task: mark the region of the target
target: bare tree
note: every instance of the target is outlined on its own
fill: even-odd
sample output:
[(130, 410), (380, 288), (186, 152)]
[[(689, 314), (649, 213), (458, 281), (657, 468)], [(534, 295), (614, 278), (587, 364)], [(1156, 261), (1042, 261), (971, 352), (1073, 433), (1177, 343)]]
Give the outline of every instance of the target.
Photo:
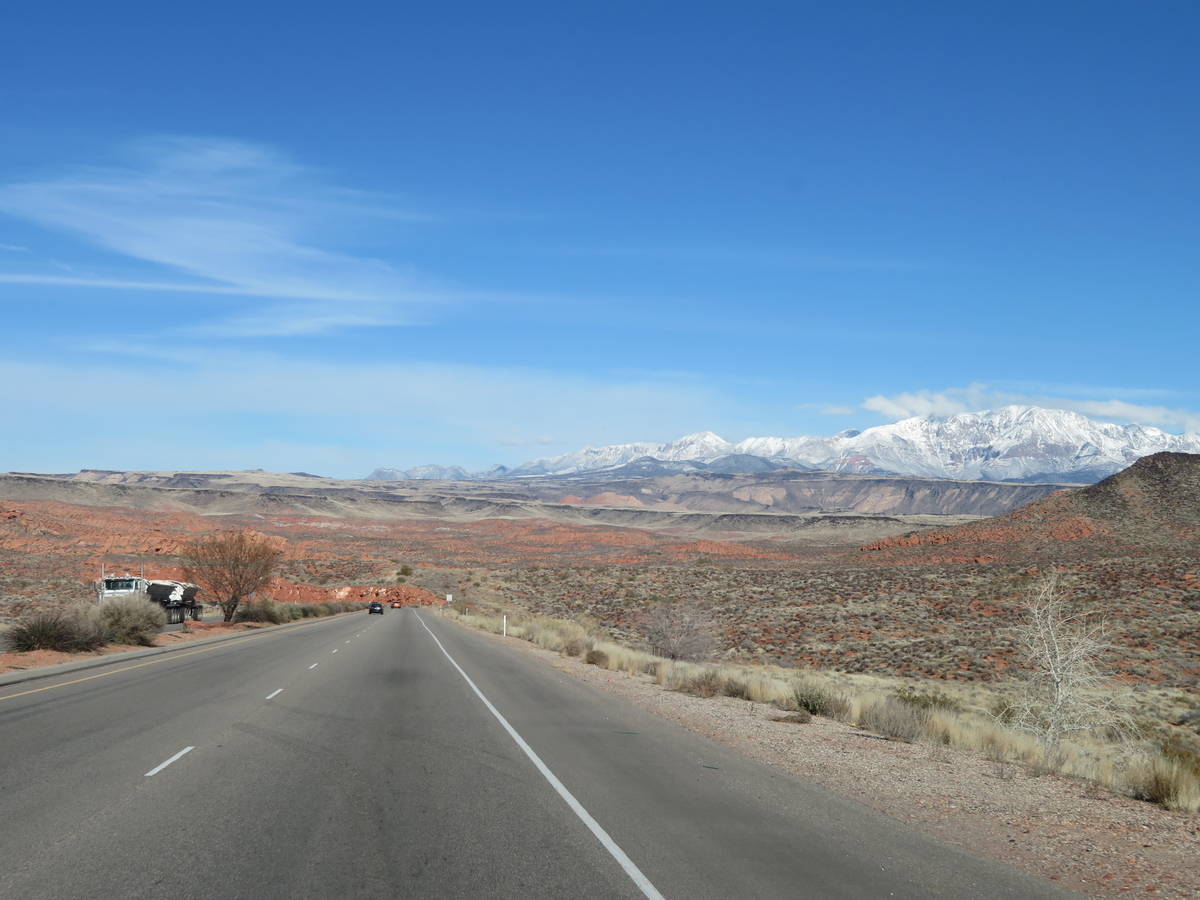
[(644, 613), (639, 620), (639, 629), (653, 654), (672, 660), (697, 661), (710, 657), (717, 647), (716, 626), (710, 614), (694, 603), (686, 602), (673, 605), (659, 605)]
[(1056, 575), (1051, 575), (1041, 581), (1027, 599), (1027, 619), (1015, 629), (1015, 637), (1022, 649), (1029, 670), (1023, 695), (1010, 709), (1012, 725), (1036, 734), (1045, 745), (1052, 746), (1071, 734), (1106, 731), (1112, 736), (1131, 737), (1137, 732), (1132, 716), (1125, 705), (1125, 698), (1103, 671), (1098, 657), (1111, 646), (1107, 625), (1073, 609), (1068, 593)]
[(179, 554), (186, 580), (194, 583), (220, 605), (226, 622), (232, 621), (240, 602), (268, 584), (282, 555), (276, 540), (249, 529), (232, 529), (215, 533), (184, 546)]

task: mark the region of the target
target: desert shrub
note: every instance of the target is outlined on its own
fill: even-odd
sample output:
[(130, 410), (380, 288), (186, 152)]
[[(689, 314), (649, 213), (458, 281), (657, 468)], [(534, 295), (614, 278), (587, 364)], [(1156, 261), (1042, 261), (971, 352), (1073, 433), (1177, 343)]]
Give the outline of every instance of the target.
[(638, 626), (652, 653), (665, 659), (691, 661), (701, 661), (711, 657), (717, 646), (716, 627), (711, 615), (693, 603), (682, 603), (674, 605), (660, 605), (644, 613), (639, 619)]
[(883, 699), (870, 702), (864, 705), (860, 713), (859, 722), (863, 727), (892, 739), (911, 743), (926, 736), (929, 716), (927, 711), (889, 696)]
[(585, 662), (588, 664), (595, 665), (601, 668), (608, 668), (609, 657), (603, 650), (593, 649), (586, 653)]
[(74, 624), (70, 618), (60, 612), (38, 614), (22, 618), (8, 632), (7, 639), (10, 647), (15, 651), (24, 652), (39, 650), (52, 650), (65, 652), (77, 648), (75, 644), (77, 634)]
[(583, 642), (577, 639), (573, 639), (566, 642), (563, 648), (563, 652), (566, 656), (575, 657), (579, 657), (585, 652)]
[(233, 618), (234, 623), (252, 622), (266, 624), (282, 624), (292, 621), (292, 611), (290, 605), (277, 602), (271, 598), (263, 597), (241, 602)]
[(121, 644), (147, 646), (153, 646), (154, 640), (166, 623), (167, 616), (162, 606), (151, 601), (132, 597), (108, 600), (96, 607), (93, 614), (111, 633), (112, 642)]
[(238, 610), (233, 615), (233, 619), (235, 623), (247, 622), (269, 622), (261, 600), (246, 600), (239, 605)]
[(91, 617), (77, 619), (73, 624), (74, 633), (71, 651), (87, 651), (96, 650), (108, 644), (113, 642), (113, 632), (107, 626)]
[(165, 613), (158, 604), (142, 599), (124, 598), (108, 601), (98, 607), (84, 607), (68, 613), (58, 612), (38, 614), (21, 620), (10, 630), (8, 638), (11, 648), (20, 651), (44, 649), (72, 652), (94, 650), (109, 643), (119, 643), (150, 646), (166, 621)]
[(792, 690), (794, 701), (798, 708), (805, 710), (812, 714), (829, 718), (844, 718), (850, 714), (850, 702), (840, 695), (808, 679), (802, 679), (794, 683)]

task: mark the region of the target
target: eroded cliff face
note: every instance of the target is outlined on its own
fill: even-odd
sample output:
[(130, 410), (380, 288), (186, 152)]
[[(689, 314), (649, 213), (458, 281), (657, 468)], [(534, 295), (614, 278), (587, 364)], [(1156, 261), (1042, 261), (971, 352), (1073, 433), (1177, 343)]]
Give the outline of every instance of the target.
[[(208, 517), (219, 515), (267, 516), (294, 515), (381, 520), (428, 519), (474, 521), (491, 519), (540, 520), (666, 530), (676, 534), (781, 535), (815, 534), (812, 525), (828, 523), (828, 517), (846, 517), (841, 526), (862, 526), (862, 542), (936, 522), (902, 522), (894, 517), (959, 517), (992, 516), (1007, 512), (1065, 487), (784, 471), (756, 474), (694, 474), (631, 479), (591, 478), (542, 478), (519, 482), (358, 482), (258, 472), (210, 473), (80, 473), (76, 476), (0, 475), (0, 501), (56, 501), (78, 506), (174, 511)], [(801, 520), (821, 516), (818, 524)]]
[(745, 514), (762, 513), (802, 515), (945, 516), (991, 517), (1002, 514), (1058, 492), (1079, 489), (1079, 484), (1021, 484), (910, 478), (891, 476), (799, 472), (790, 470), (756, 475), (685, 474), (642, 479), (576, 480), (562, 484), (549, 479), (530, 484), (529, 491), (544, 501), (581, 506), (629, 507), (636, 505), (643, 509)]

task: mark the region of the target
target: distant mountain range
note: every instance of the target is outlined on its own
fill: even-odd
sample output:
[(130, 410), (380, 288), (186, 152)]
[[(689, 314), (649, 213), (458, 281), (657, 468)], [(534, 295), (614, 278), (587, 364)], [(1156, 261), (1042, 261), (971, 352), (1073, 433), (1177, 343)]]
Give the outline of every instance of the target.
[(645, 477), (693, 472), (748, 473), (792, 469), (991, 481), (1092, 483), (1120, 471), (1142, 457), (1163, 451), (1200, 454), (1200, 435), (1173, 435), (1152, 427), (1096, 422), (1076, 413), (1025, 406), (1009, 406), (998, 410), (943, 416), (921, 416), (861, 431), (847, 430), (831, 437), (751, 438), (733, 444), (710, 432), (694, 434), (666, 444), (634, 443), (595, 448), (589, 447), (560, 456), (533, 460), (511, 469), (500, 465), (473, 474), (457, 466), (426, 465), (406, 471), (379, 468), (366, 477), (371, 480), (478, 480), (543, 476), (602, 475)]

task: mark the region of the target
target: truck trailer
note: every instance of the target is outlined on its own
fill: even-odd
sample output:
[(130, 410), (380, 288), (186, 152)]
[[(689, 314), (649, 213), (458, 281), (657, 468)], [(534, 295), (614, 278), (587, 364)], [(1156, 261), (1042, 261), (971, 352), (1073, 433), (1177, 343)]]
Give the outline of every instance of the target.
[(160, 604), (166, 613), (168, 624), (179, 624), (188, 619), (200, 622), (202, 615), (202, 603), (196, 599), (200, 587), (190, 583), (166, 580), (148, 580), (141, 576), (126, 574), (118, 576), (103, 576), (96, 583), (96, 603), (102, 603), (116, 598), (137, 597)]

